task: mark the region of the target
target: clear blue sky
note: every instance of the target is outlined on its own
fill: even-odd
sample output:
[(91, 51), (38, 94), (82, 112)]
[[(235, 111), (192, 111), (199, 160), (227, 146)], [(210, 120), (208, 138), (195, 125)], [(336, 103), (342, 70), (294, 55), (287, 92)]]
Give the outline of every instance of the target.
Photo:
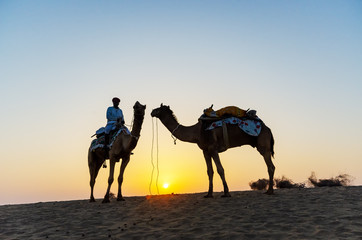
[[(284, 175), (297, 182), (305, 181), (313, 170), (319, 178), (329, 178), (344, 172), (355, 177), (354, 185), (362, 185), (362, 128), (358, 126), (362, 121), (362, 44), (362, 1), (93, 1), (0, 1), (0, 107), (1, 111), (0, 140), (0, 204), (89, 198), (87, 151), (93, 132), (105, 123), (105, 112), (114, 96), (120, 97), (127, 124), (131, 124), (133, 103), (138, 100), (148, 106), (140, 140), (125, 175), (124, 192), (126, 196), (148, 194), (148, 186), (151, 169), (150, 157), (152, 134), (152, 122), (150, 111), (161, 103), (170, 105), (183, 125), (195, 124), (203, 109), (213, 104), (215, 109), (230, 105), (256, 109), (258, 114), (272, 130), (276, 141), (276, 177)], [(200, 150), (194, 145), (180, 142), (175, 147), (168, 131), (159, 123), (160, 181), (169, 181), (174, 192), (198, 192), (207, 190), (206, 167)], [(267, 176), (266, 167), (261, 156), (249, 146), (231, 150), (221, 155), (229, 185), (232, 191), (248, 189), (248, 182)], [(108, 170), (102, 170), (96, 184), (96, 197), (102, 197), (105, 192)], [(220, 178), (215, 174), (215, 190), (221, 191)], [(185, 179), (196, 179), (193, 183)]]

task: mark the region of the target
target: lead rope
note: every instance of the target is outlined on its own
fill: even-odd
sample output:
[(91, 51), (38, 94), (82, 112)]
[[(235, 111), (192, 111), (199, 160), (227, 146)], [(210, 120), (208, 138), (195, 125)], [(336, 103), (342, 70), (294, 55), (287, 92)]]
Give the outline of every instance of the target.
[[(152, 117), (152, 138), (151, 155), (151, 159), (152, 169), (150, 182), (149, 187), (149, 192), (151, 196), (152, 194), (152, 188), (153, 176), (155, 167), (153, 158), (154, 140), (154, 122)], [(159, 195), (158, 180), (159, 176), (159, 172), (158, 149), (158, 127), (157, 118), (156, 121), (156, 147), (157, 167), (157, 173), (156, 184), (157, 192)]]
[(152, 120), (152, 137), (151, 152), (151, 159), (152, 169), (150, 182), (149, 187), (149, 194), (152, 195), (152, 190), (151, 190), (153, 178), (154, 168), (153, 156), (154, 140), (154, 128), (153, 117)]
[(176, 130), (177, 130), (180, 125), (179, 123), (176, 128), (171, 132), (171, 136), (174, 141), (174, 145), (176, 145), (176, 142), (177, 138), (173, 135)]
[(156, 186), (156, 187), (158, 195), (160, 194), (159, 191), (158, 185), (159, 175), (159, 151), (158, 136), (158, 121), (156, 118), (156, 153), (157, 171)]

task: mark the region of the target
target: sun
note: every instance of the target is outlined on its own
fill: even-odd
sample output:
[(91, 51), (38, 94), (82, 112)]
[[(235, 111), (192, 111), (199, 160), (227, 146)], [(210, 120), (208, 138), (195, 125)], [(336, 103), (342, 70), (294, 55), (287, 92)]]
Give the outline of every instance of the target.
[(163, 186), (163, 188), (167, 189), (168, 188), (170, 184), (168, 183), (164, 183)]

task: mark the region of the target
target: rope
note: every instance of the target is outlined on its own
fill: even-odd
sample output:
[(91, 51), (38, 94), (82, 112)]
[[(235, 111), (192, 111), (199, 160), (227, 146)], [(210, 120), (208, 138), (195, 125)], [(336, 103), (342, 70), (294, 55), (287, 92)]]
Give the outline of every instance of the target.
[(132, 120), (130, 125), (126, 124), (123, 125), (127, 126), (130, 130), (131, 131), (133, 126), (134, 120), (134, 116), (133, 114)]
[(154, 142), (154, 128), (153, 117), (152, 119), (152, 137), (151, 152), (151, 158), (152, 170), (150, 182), (149, 187), (149, 192), (151, 196), (152, 194), (152, 190), (151, 190), (153, 178), (154, 168), (155, 168), (153, 160), (153, 156)]
[(157, 164), (157, 172), (156, 185), (158, 196), (159, 194), (158, 182), (159, 176), (159, 149), (158, 145), (159, 147), (158, 142), (158, 122), (156, 118), (156, 148)]
[(176, 128), (172, 131), (171, 136), (174, 141), (174, 145), (176, 145), (176, 142), (177, 138), (173, 135), (176, 130), (177, 130), (180, 125), (179, 123)]
[[(152, 169), (150, 182), (149, 187), (149, 192), (151, 196), (152, 194), (152, 186), (153, 178), (155, 167), (153, 156), (155, 154), (153, 153), (154, 147), (154, 138), (155, 140), (154, 133), (154, 126), (153, 117), (152, 119), (152, 136), (151, 155), (151, 159)], [(159, 157), (158, 138), (158, 123), (156, 118), (156, 160), (157, 172), (156, 183), (157, 193), (159, 194), (158, 182), (159, 176)]]

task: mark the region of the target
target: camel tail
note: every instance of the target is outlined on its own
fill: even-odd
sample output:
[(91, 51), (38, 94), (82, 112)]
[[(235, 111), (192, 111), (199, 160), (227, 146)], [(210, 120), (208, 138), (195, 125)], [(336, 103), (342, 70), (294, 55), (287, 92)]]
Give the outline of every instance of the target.
[(270, 143), (271, 155), (274, 159), (274, 140), (273, 135), (270, 129), (271, 137), (271, 141), (270, 139), (271, 142)]
[(88, 153), (88, 166), (91, 166), (93, 164), (94, 160), (94, 155), (93, 150), (92, 152), (89, 148)]

